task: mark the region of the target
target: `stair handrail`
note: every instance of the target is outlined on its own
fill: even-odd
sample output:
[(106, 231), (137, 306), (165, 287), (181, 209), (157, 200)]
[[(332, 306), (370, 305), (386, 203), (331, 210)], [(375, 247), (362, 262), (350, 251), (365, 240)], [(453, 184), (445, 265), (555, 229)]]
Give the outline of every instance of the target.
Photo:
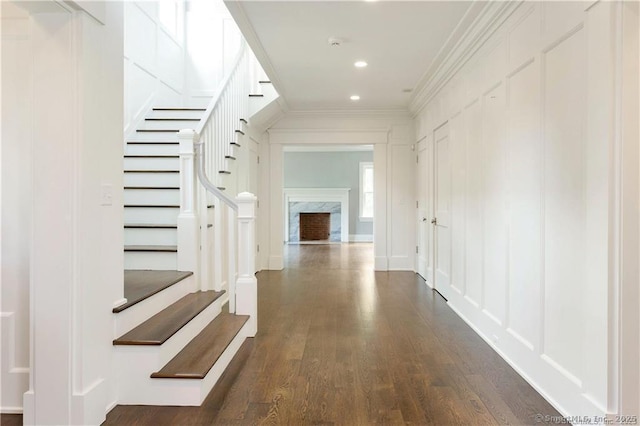
[(233, 199), (217, 188), (215, 184), (212, 183), (206, 174), (205, 167), (205, 152), (204, 142), (200, 141), (199, 140), (199, 133), (195, 132), (195, 140), (198, 140), (194, 145), (196, 161), (195, 164), (197, 175), (201, 183), (208, 191), (212, 193), (231, 208), (236, 211), (238, 211), (238, 205)]

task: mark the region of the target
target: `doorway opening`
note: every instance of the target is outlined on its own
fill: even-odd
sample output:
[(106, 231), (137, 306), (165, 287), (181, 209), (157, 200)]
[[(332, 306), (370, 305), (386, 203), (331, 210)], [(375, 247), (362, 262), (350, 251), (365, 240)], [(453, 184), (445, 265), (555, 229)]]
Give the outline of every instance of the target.
[[(284, 216), (283, 220), (284, 240), (286, 245), (311, 243), (321, 244), (373, 243), (373, 145), (286, 145), (283, 150)], [(329, 229), (322, 229), (322, 234), (309, 239), (303, 229), (304, 221), (313, 216), (322, 217)]]

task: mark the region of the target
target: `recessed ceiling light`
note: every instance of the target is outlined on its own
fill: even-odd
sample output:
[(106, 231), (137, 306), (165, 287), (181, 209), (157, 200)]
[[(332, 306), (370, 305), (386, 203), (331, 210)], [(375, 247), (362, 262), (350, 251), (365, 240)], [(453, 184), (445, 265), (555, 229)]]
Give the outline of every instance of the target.
[(367, 62), (363, 61), (358, 61), (354, 63), (355, 67), (359, 68), (363, 68), (367, 66), (368, 65)]
[(356, 95), (352, 95), (351, 97), (350, 95), (350, 99), (353, 101), (355, 101), (360, 100), (360, 96)]

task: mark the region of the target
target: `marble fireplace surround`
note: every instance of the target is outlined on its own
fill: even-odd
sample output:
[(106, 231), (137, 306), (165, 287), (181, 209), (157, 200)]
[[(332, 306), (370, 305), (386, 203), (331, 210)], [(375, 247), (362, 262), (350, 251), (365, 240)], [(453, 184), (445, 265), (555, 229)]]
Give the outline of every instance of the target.
[(340, 238), (341, 242), (349, 242), (349, 194), (350, 188), (284, 188), (284, 238), (285, 242), (289, 242), (289, 206), (291, 202), (318, 202), (322, 203), (335, 202), (339, 202), (341, 209), (341, 229)]

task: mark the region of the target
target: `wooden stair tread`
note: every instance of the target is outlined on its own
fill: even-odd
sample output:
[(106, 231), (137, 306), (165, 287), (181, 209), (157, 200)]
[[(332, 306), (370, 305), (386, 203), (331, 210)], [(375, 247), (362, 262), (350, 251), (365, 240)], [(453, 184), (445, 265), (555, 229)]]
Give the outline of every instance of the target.
[(112, 309), (112, 313), (119, 313), (155, 294), (175, 284), (194, 274), (188, 271), (158, 270), (124, 270), (124, 296), (128, 302)]
[(160, 345), (167, 341), (173, 335), (221, 296), (225, 292), (207, 291), (199, 291), (194, 293), (190, 293), (156, 314), (141, 324), (119, 338), (113, 341), (113, 345)]
[(249, 94), (249, 97), (264, 97), (264, 94)]
[(267, 80), (261, 80), (260, 79), (259, 84), (271, 84), (271, 81)]
[(124, 245), (124, 252), (177, 252), (177, 245)]
[(248, 320), (250, 316), (242, 315), (235, 315), (227, 313), (221, 313), (209, 324), (199, 334), (159, 371), (152, 374), (151, 378), (203, 379), (215, 363)]

